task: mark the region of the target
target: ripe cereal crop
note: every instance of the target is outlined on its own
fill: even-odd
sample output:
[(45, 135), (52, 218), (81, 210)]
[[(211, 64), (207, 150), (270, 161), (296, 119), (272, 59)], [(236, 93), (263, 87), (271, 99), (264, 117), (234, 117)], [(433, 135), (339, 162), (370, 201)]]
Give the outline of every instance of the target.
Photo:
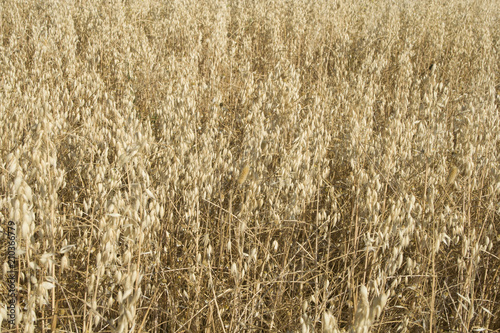
[(500, 114), (500, 1), (445, 0), (254, 0), (196, 0), (23, 1), (3, 0), (0, 7), (0, 249), (2, 269), (0, 284), (0, 332), (277, 332), (498, 332), (500, 328)]

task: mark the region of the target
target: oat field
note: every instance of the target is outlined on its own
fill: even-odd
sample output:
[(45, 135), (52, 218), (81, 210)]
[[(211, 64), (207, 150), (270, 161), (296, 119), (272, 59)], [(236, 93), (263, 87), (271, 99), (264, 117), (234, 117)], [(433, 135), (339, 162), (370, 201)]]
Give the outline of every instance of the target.
[(496, 0), (75, 0), (0, 0), (0, 332), (351, 332), (500, 332), (500, 2)]

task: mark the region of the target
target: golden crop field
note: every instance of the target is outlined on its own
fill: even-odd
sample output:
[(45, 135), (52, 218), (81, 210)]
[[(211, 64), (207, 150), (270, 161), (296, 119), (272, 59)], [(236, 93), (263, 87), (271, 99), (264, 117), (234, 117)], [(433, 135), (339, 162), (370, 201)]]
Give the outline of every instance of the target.
[(351, 332), (500, 332), (500, 1), (494, 0), (68, 0), (0, 0), (0, 277), (0, 332)]

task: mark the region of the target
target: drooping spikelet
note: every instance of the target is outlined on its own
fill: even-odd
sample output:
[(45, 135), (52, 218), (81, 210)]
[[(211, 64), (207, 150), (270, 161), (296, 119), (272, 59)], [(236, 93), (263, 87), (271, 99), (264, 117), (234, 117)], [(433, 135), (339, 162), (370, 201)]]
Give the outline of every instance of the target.
[(246, 179), (249, 173), (250, 169), (249, 165), (247, 164), (246, 164), (241, 171), (239, 177), (237, 181), (238, 185), (238, 186), (242, 184)]
[(457, 176), (458, 172), (458, 168), (454, 165), (452, 166), (447, 179), (447, 185), (449, 185), (453, 184)]

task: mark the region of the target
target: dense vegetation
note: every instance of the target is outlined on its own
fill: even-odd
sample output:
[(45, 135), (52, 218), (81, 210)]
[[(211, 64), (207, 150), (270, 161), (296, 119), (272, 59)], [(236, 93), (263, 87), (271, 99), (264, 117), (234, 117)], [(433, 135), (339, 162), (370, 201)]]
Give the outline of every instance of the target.
[[(499, 1), (463, 0), (255, 0), (189, 0), (0, 1), (0, 215), (3, 231), (0, 241), (3, 264), (0, 303), (1, 330), (32, 332), (314, 332), (463, 332), (500, 330), (500, 252)], [(15, 327), (7, 322), (7, 222), (11, 219), (16, 224), (18, 288)]]

